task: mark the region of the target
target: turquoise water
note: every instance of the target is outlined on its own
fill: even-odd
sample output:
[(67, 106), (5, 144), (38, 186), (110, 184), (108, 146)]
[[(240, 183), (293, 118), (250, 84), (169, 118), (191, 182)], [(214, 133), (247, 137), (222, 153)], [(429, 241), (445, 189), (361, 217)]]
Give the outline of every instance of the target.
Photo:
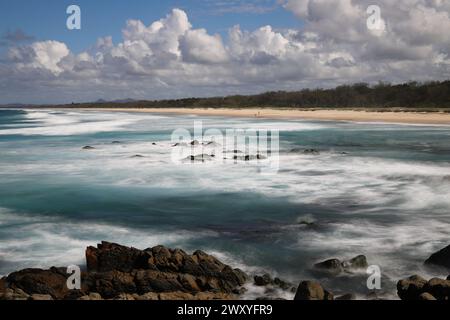
[[(190, 251), (201, 249), (214, 254), (226, 262), (251, 272), (270, 272), (292, 281), (315, 278), (309, 269), (315, 262), (332, 257), (349, 258), (359, 254), (366, 254), (370, 263), (380, 265), (384, 278), (384, 290), (391, 294), (398, 278), (416, 273), (429, 274), (421, 265), (432, 252), (450, 244), (450, 127), (366, 123), (301, 121), (97, 112), (28, 110), (0, 110), (0, 275), (26, 267), (45, 267), (84, 263), (84, 247), (106, 240), (142, 248), (161, 244)], [(194, 122), (201, 120), (205, 128), (264, 128), (280, 130), (280, 172), (272, 175), (261, 174), (261, 163), (210, 163), (182, 164), (171, 161), (171, 133), (176, 128), (192, 129)], [(351, 279), (321, 280), (337, 292), (349, 289), (365, 294), (365, 277), (357, 276)], [(320, 155), (305, 155), (299, 149), (320, 149)], [(88, 152), (81, 148), (88, 145), (97, 148)], [(132, 158), (136, 153), (145, 157)], [(303, 220), (314, 224), (305, 226)]]

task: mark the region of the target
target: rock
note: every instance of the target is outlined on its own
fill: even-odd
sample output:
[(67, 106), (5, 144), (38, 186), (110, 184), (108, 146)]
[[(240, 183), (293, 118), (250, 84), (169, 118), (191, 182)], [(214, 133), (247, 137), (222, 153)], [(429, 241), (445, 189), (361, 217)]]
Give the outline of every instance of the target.
[(419, 295), (419, 299), (417, 300), (437, 300), (436, 298), (429, 293), (425, 292), (426, 293), (423, 293)]
[(142, 155), (136, 154), (138, 155), (134, 155), (130, 157), (132, 158), (144, 158), (144, 156)]
[(330, 259), (323, 262), (318, 263), (314, 265), (314, 268), (318, 271), (331, 275), (337, 275), (341, 273), (344, 269), (343, 269), (341, 261), (337, 259)]
[(176, 143), (171, 147), (186, 147), (189, 145), (186, 143)]
[(241, 269), (234, 269), (202, 251), (197, 251), (190, 255), (179, 249), (171, 249), (161, 246), (141, 250), (107, 242), (103, 242), (96, 247), (87, 247), (86, 252), (86, 259), (87, 271), (82, 273), (81, 290), (68, 290), (66, 283), (67, 276), (65, 268), (51, 268), (50, 270), (28, 269), (13, 273), (0, 281), (0, 299), (9, 300), (45, 299), (49, 298), (59, 300), (94, 300), (109, 299), (132, 300), (181, 299), (234, 299), (246, 289), (241, 288), (248, 280), (248, 276)]
[(112, 141), (112, 144), (119, 144), (122, 142), (118, 141)]
[(199, 141), (195, 140), (194, 140), (189, 144), (192, 146), (196, 146), (200, 145)]
[(318, 150), (314, 149), (307, 149), (303, 151), (303, 154), (308, 155), (320, 155), (320, 152)]
[(125, 272), (129, 272), (134, 269), (148, 269), (148, 261), (151, 256), (144, 251), (115, 244), (107, 242), (103, 242), (96, 247), (88, 247), (85, 254), (86, 256), (87, 272), (108, 272), (113, 270)]
[(97, 149), (91, 146), (85, 146), (81, 149), (84, 150), (94, 150)]
[(198, 155), (192, 156), (194, 155), (192, 155), (185, 158), (184, 161), (201, 162), (203, 162), (211, 160), (211, 159), (215, 157), (212, 155), (205, 154), (202, 154)]
[(335, 300), (356, 300), (356, 296), (354, 294), (350, 293), (348, 294), (346, 294), (336, 297)]
[(304, 281), (302, 282), (301, 282), (297, 290), (294, 300), (325, 300), (325, 291), (322, 286), (318, 283), (313, 281)]
[(254, 279), (254, 284), (257, 286), (266, 286), (272, 284), (273, 284), (273, 280), (269, 274), (265, 274), (262, 276), (255, 276)]
[(152, 143), (153, 147), (154, 146), (158, 145), (156, 143)]
[(442, 267), (448, 270), (450, 270), (450, 245), (445, 248), (433, 254), (425, 261), (425, 265)]
[(48, 295), (34, 294), (32, 295), (31, 295), (29, 299), (31, 300), (38, 301), (49, 301), (53, 300), (52, 296)]
[(340, 274), (345, 271), (346, 272), (351, 273), (355, 270), (367, 269), (368, 265), (367, 258), (363, 255), (359, 255), (351, 259), (343, 262), (338, 259), (330, 259), (323, 262), (318, 263), (314, 265), (315, 271), (322, 275), (331, 276), (336, 276)]
[(361, 255), (354, 257), (354, 258), (344, 262), (343, 262), (342, 266), (343, 264), (344, 269), (355, 269), (353, 270), (362, 269), (367, 269), (369, 265), (368, 264), (366, 256), (362, 255)]
[(20, 289), (30, 295), (36, 294), (49, 295), (56, 299), (62, 299), (69, 291), (66, 284), (67, 279), (67, 275), (63, 269), (52, 268), (50, 270), (32, 269), (26, 269), (9, 275), (6, 280), (10, 288), (15, 289)]
[(450, 280), (450, 274), (446, 279), (446, 280)]
[(432, 278), (434, 279), (429, 280), (425, 286), (424, 287), (424, 291), (431, 294), (433, 296), (438, 300), (450, 300), (450, 281), (448, 280), (441, 279), (437, 278)]
[(424, 289), (427, 282), (425, 279), (417, 275), (415, 275), (406, 279), (400, 280), (397, 284), (397, 292), (399, 297), (403, 300), (417, 300), (420, 295), (426, 291)]
[(0, 300), (6, 300), (10, 301), (17, 300), (27, 300), (29, 299), (29, 295), (22, 290), (17, 288), (16, 289), (6, 288), (0, 292)]

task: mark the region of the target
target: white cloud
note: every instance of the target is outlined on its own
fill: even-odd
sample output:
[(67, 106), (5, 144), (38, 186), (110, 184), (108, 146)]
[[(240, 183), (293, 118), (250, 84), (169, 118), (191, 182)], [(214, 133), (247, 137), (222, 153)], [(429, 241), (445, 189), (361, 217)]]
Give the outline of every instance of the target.
[(231, 28), (226, 39), (191, 24), (186, 13), (176, 8), (164, 18), (147, 25), (138, 20), (130, 20), (126, 22), (121, 43), (114, 44), (111, 37), (100, 38), (92, 47), (77, 55), (71, 53), (64, 43), (53, 41), (34, 42), (30, 45), (10, 48), (7, 62), (0, 63), (0, 87), (2, 99), (8, 101), (42, 102), (37, 100), (45, 89), (45, 98), (59, 102), (95, 100), (102, 98), (112, 99), (128, 97), (144, 99), (220, 95), (282, 89), (290, 90), (305, 87), (332, 86), (344, 83), (364, 81), (372, 82), (379, 81), (439, 80), (450, 77), (450, 32), (449, 2), (438, 0), (420, 0), (378, 1), (386, 28), (384, 32), (376, 34), (367, 29), (367, 7), (371, 4), (371, 0), (279, 0), (282, 5), (303, 21), (302, 29), (279, 30), (270, 25), (264, 26), (252, 31), (242, 30), (238, 25)]

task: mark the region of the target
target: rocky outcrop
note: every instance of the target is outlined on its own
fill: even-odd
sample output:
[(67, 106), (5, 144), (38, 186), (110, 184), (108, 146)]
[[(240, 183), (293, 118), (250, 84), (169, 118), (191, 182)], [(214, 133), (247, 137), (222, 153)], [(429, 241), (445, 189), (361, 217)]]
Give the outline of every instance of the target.
[(344, 272), (349, 273), (360, 270), (364, 270), (368, 268), (368, 264), (367, 259), (364, 255), (359, 255), (349, 260), (343, 261), (336, 259), (331, 259), (318, 263), (314, 264), (314, 273), (325, 276), (336, 276)]
[(425, 265), (431, 266), (435, 266), (440, 267), (446, 269), (450, 271), (450, 245), (445, 248), (433, 254), (425, 261)]
[(216, 258), (201, 251), (197, 251), (190, 255), (179, 249), (169, 249), (162, 246), (141, 250), (107, 242), (103, 242), (96, 247), (89, 247), (86, 251), (86, 257), (87, 271), (82, 273), (81, 290), (69, 290), (66, 283), (69, 276), (64, 268), (52, 268), (48, 270), (34, 269), (28, 269), (13, 273), (0, 281), (0, 299), (13, 300), (28, 300), (73, 299), (89, 300), (110, 299), (133, 300), (199, 299), (203, 300), (214, 299), (235, 299), (240, 292), (241, 287), (246, 283), (249, 278), (244, 272), (224, 264)]
[(405, 279), (400, 280), (397, 285), (398, 296), (403, 300), (450, 300), (450, 280), (435, 278), (428, 281), (423, 278), (419, 276), (415, 275)]

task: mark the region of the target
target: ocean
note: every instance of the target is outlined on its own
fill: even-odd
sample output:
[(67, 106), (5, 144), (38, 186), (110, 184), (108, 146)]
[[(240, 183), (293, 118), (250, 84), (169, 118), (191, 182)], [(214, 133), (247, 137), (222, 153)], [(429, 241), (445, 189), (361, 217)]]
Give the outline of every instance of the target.
[[(331, 258), (347, 259), (363, 253), (371, 265), (378, 265), (382, 270), (384, 296), (394, 298), (396, 281), (416, 273), (427, 276), (443, 276), (424, 269), (423, 262), (434, 252), (450, 244), (450, 126), (291, 120), (95, 111), (19, 110), (0, 110), (0, 275), (31, 267), (84, 265), (84, 248), (104, 240), (142, 249), (157, 245), (181, 248), (189, 252), (199, 249), (214, 255), (226, 263), (252, 273), (269, 273), (295, 283), (318, 277), (311, 269), (314, 263)], [(192, 129), (195, 121), (202, 121), (203, 127), (224, 130), (231, 128), (279, 130), (279, 171), (273, 174), (261, 174), (261, 162), (214, 161), (190, 163), (172, 161), (172, 132), (179, 128)], [(356, 292), (361, 297), (368, 293), (365, 273), (319, 280), (336, 293)], [(313, 153), (303, 153), (308, 149), (318, 150)], [(83, 150), (86, 145), (96, 149)]]

